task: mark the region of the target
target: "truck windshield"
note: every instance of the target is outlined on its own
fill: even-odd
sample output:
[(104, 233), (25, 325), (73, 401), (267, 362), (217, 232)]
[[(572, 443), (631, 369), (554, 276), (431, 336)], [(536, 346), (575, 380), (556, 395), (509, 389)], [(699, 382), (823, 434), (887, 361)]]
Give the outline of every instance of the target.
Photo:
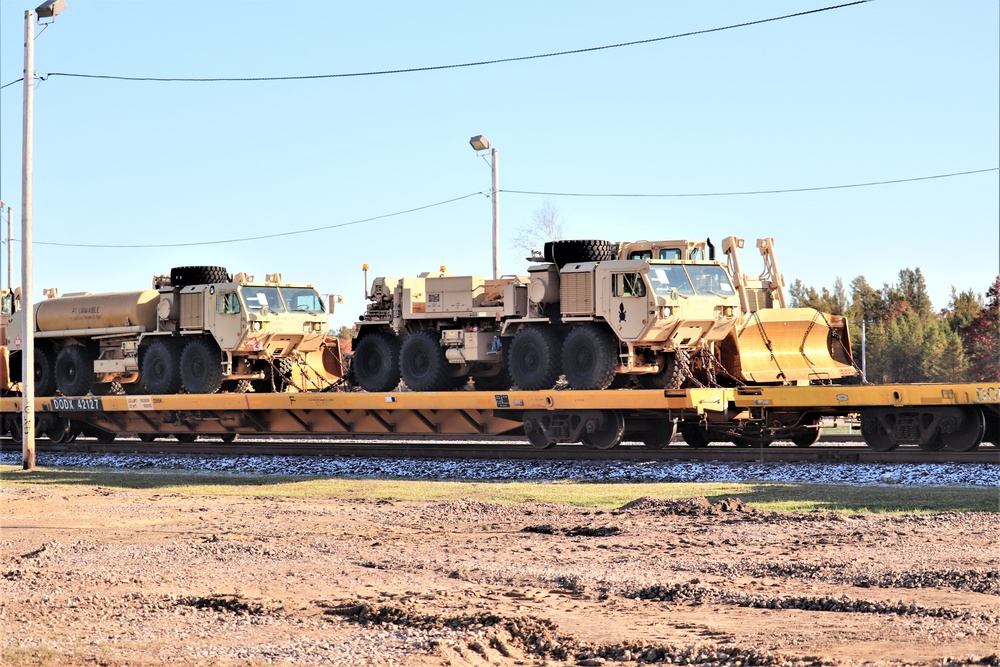
[(323, 301), (319, 294), (312, 288), (301, 288), (281, 287), (280, 290), (282, 296), (290, 311), (302, 311), (312, 313), (321, 313), (325, 312)]
[(693, 296), (695, 291), (682, 265), (654, 265), (649, 269), (649, 278), (655, 293), (661, 296), (670, 296), (672, 288), (676, 290), (679, 295)]
[(733, 296), (735, 292), (728, 276), (722, 268), (716, 265), (687, 265), (686, 268), (698, 294), (710, 294), (725, 297)]
[(242, 298), (248, 310), (252, 312), (259, 312), (266, 307), (270, 312), (277, 313), (285, 312), (285, 307), (278, 290), (276, 287), (256, 286), (241, 286), (240, 293)]

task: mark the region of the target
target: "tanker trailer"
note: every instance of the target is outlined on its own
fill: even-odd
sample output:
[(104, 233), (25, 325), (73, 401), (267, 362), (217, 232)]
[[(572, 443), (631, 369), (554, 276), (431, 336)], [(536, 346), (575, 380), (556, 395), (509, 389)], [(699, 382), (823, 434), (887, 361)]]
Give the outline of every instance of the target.
[[(131, 292), (57, 296), (35, 306), (35, 392), (42, 397), (60, 392), (68, 396), (107, 394), (117, 382), (129, 394), (213, 393), (222, 389), (233, 391), (282, 391), (293, 387), (293, 368), (300, 366), (297, 378), (308, 377), (312, 388), (324, 388), (341, 379), (330, 370), (337, 365), (323, 362), (329, 323), (322, 298), (311, 285), (282, 283), (280, 274), (269, 274), (266, 281), (257, 282), (248, 274), (229, 275), (223, 267), (177, 267), (168, 275), (154, 277), (153, 289)], [(8, 330), (12, 380), (20, 381), (20, 333), (23, 329), (23, 315), (14, 314)]]

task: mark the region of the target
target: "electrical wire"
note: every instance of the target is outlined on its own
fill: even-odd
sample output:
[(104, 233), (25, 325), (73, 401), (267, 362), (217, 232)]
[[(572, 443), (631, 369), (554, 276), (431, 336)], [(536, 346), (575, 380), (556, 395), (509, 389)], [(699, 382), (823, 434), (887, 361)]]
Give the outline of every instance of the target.
[[(490, 192), (479, 191), (442, 201), (395, 212), (346, 222), (311, 228), (248, 237), (184, 243), (160, 244), (93, 244), (34, 241), (36, 245), (63, 247), (98, 248), (171, 248), (227, 244), (270, 239), (318, 232), (351, 226), (399, 216), (453, 203), (476, 196), (490, 197)], [(1000, 167), (974, 170), (929, 176), (844, 185), (789, 189), (735, 192), (660, 194), (596, 194), (508, 190), (500, 189), (499, 193), (556, 196), (595, 197), (704, 197), (794, 193), (885, 185), (929, 180), (1000, 171)], [(19, 243), (21, 239), (11, 239)]]
[(532, 191), (500, 189), (499, 192), (507, 194), (539, 195), (543, 196), (629, 198), (672, 198), (695, 197), (720, 197), (777, 194), (795, 193), (867, 187), (931, 180), (983, 173), (1000, 171), (1000, 167), (901, 179), (838, 185), (787, 189), (723, 192), (687, 193), (579, 193)]
[(565, 56), (647, 44), (752, 26), (825, 12), (866, 3), (872, 0), (855, 0), (847, 3), (819, 8), (770, 18), (658, 37), (606, 45), (515, 57), (502, 58), (453, 64), (346, 73), (263, 77), (138, 77), (61, 72), (49, 72), (48, 77), (68, 77), (136, 82), (178, 82), (201, 83), (236, 82), (293, 81), (360, 77), (423, 72), (474, 67)]
[(476, 196), (490, 196), (484, 192), (475, 192), (447, 200), (386, 214), (340, 223), (306, 229), (239, 238), (183, 243), (161, 244), (87, 244), (34, 241), (35, 245), (90, 248), (169, 248), (216, 245), (262, 240), (305, 234), (334, 229), (365, 223), (398, 216), (452, 203)]

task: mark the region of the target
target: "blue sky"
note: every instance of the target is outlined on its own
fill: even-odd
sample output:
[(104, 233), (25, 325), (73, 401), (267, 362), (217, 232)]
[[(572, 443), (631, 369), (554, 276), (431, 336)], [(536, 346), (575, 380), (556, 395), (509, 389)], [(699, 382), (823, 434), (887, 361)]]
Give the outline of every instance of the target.
[[(413, 275), (445, 265), (455, 274), (491, 273), (490, 169), (467, 142), (483, 133), (498, 147), (500, 190), (590, 193), (685, 194), (797, 189), (922, 177), (1000, 167), (1000, 4), (994, 0), (876, 0), (864, 4), (725, 31), (558, 57), (416, 73), (297, 81), (193, 83), (121, 81), (55, 76), (40, 82), (35, 94), (34, 285), (68, 292), (141, 290), (174, 265), (211, 264), (258, 275), (278, 271), (289, 281), (313, 282), (321, 292), (345, 295), (331, 323), (349, 325), (364, 308), (361, 264), (370, 263), (372, 275)], [(264, 77), (349, 73), (465, 63), (601, 46), (716, 28), (816, 9), (838, 3), (766, 1), (574, 2), (284, 2), (257, 0), (67, 0), (68, 8), (36, 38), (36, 71), (143, 77)], [(921, 268), (936, 308), (946, 307), (951, 289), (985, 291), (1000, 270), (1000, 178), (995, 172), (880, 186), (778, 194), (700, 197), (578, 198), (500, 193), (501, 269), (505, 273), (525, 272), (524, 252), (511, 246), (514, 233), (549, 199), (566, 222), (567, 237), (617, 240), (660, 238), (774, 237), (785, 279), (822, 287), (863, 274), (875, 287), (895, 280), (901, 268)], [(0, 195), (20, 217), (22, 91), (19, 83), (0, 90)], [(36, 1), (0, 0), (0, 86), (22, 77), (24, 13)], [(412, 213), (348, 224), (474, 194), (485, 193)], [(175, 245), (273, 235), (284, 236), (198, 246)], [(743, 256), (745, 271), (760, 270), (751, 247)], [(0, 279), (7, 281), (4, 245)], [(21, 245), (14, 241), (16, 277)]]

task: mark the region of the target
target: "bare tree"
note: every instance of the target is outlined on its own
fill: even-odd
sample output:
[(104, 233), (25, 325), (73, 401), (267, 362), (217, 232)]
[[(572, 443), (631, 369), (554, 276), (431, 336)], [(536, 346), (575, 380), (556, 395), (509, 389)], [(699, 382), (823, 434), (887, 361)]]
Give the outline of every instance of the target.
[(544, 244), (549, 241), (562, 239), (565, 231), (565, 221), (560, 216), (558, 209), (550, 200), (546, 200), (544, 204), (533, 212), (533, 223), (524, 224), (518, 227), (512, 241), (512, 246), (529, 253), (533, 250), (541, 250)]

